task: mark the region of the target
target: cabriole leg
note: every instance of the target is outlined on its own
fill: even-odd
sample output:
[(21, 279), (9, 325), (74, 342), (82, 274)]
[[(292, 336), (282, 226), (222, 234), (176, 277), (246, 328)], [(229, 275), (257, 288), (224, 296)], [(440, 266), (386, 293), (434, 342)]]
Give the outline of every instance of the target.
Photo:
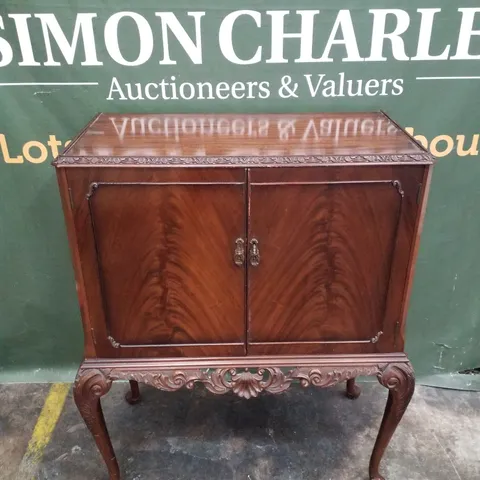
[(375, 445), (371, 457), (369, 471), (371, 480), (385, 480), (379, 473), (379, 466), (384, 453), (397, 427), (405, 412), (414, 392), (415, 386), (415, 380), (413, 368), (409, 362), (404, 364), (393, 364), (388, 366), (378, 377), (380, 383), (384, 386), (389, 389), (388, 399), (384, 415)]
[(361, 391), (359, 387), (357, 386), (355, 382), (355, 378), (354, 378), (347, 380), (346, 389), (346, 396), (350, 399), (357, 399), (360, 395)]
[(134, 380), (130, 380), (129, 382), (130, 386), (130, 390), (126, 393), (125, 398), (126, 400), (130, 405), (134, 405), (140, 402), (141, 399), (138, 382)]
[(73, 394), (75, 402), (88, 428), (92, 434), (99, 450), (107, 466), (110, 480), (120, 480), (120, 474), (119, 468), (106, 426), (100, 402), (100, 398), (110, 390), (111, 384), (111, 380), (107, 379), (101, 371), (93, 369), (88, 369), (84, 370), (80, 369), (75, 382)]

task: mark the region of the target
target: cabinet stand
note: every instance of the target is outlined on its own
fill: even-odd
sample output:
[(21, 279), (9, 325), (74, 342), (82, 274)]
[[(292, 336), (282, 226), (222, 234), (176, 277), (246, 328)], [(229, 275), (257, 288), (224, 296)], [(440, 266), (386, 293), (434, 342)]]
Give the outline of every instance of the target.
[[(261, 392), (278, 393), (284, 392), (296, 381), (303, 387), (329, 387), (343, 381), (347, 381), (347, 397), (356, 399), (360, 392), (354, 382), (357, 376), (376, 376), (381, 384), (389, 390), (387, 405), (370, 461), (369, 473), (371, 480), (384, 480), (379, 473), (380, 462), (392, 436), (400, 421), (413, 395), (415, 383), (413, 368), (405, 355), (401, 354), (369, 355), (290, 357), (259, 357), (219, 359), (162, 359), (130, 361), (113, 360), (109, 361), (86, 360), (80, 367), (74, 386), (74, 399), (83, 418), (94, 438), (108, 469), (110, 480), (120, 479), (119, 468), (104, 419), (100, 399), (110, 390), (113, 380), (129, 380), (131, 389), (126, 398), (131, 405), (140, 400), (138, 382), (166, 391), (173, 392), (182, 388), (193, 389), (197, 383), (203, 384), (206, 389), (215, 394), (233, 393), (246, 399), (258, 396)], [(210, 367), (205, 366), (210, 362)]]

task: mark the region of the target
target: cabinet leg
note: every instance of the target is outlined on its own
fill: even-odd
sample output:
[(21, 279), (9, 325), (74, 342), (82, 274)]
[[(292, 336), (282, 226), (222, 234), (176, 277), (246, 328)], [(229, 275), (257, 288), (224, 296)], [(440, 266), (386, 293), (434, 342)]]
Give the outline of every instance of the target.
[(355, 382), (355, 378), (354, 378), (347, 380), (346, 387), (346, 394), (347, 398), (352, 399), (356, 399), (360, 396), (361, 390)]
[(125, 398), (127, 402), (131, 405), (134, 405), (140, 402), (141, 398), (140, 393), (139, 386), (138, 382), (134, 380), (130, 380), (129, 382), (130, 386), (130, 390), (126, 393)]
[(379, 473), (379, 466), (384, 453), (397, 427), (405, 412), (414, 392), (415, 386), (415, 380), (413, 368), (409, 362), (404, 364), (395, 364), (389, 365), (379, 377), (379, 382), (384, 386), (389, 389), (388, 399), (384, 415), (372, 454), (370, 461), (369, 472), (371, 480), (385, 480)]
[(120, 480), (120, 474), (119, 468), (111, 442), (106, 426), (100, 402), (100, 398), (110, 390), (111, 385), (111, 381), (104, 376), (100, 371), (93, 369), (80, 370), (76, 379), (73, 393), (75, 402), (88, 428), (92, 434), (99, 450), (107, 466), (110, 480)]

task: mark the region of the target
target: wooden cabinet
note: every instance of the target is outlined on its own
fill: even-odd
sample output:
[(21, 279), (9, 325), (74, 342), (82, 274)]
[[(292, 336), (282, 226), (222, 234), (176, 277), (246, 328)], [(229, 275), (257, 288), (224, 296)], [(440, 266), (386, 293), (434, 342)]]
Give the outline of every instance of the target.
[(280, 393), (298, 379), (302, 386), (328, 386), (347, 380), (347, 395), (354, 398), (360, 393), (354, 382), (357, 375), (376, 375), (391, 393), (370, 465), (370, 479), (379, 479), (379, 461), (414, 391), (413, 371), (403, 351), (406, 309), (433, 158), (383, 113), (361, 114), (271, 115), (98, 115), (55, 162), (72, 251), (85, 335), (85, 356), (76, 381), (75, 400), (106, 461), (111, 479), (119, 478), (119, 468), (104, 424), (99, 401), (114, 380), (130, 380), (130, 401), (139, 400), (138, 381), (169, 391), (201, 384), (214, 394), (232, 392), (248, 399), (263, 392)]

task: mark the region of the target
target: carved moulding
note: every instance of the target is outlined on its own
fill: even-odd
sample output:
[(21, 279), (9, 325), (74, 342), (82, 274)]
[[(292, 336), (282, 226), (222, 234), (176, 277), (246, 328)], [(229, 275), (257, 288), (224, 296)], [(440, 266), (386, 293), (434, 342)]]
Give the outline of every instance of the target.
[(66, 165), (200, 165), (237, 166), (294, 165), (317, 165), (350, 164), (417, 163), (433, 163), (433, 156), (427, 153), (419, 154), (404, 154), (400, 155), (392, 154), (348, 155), (289, 156), (260, 156), (238, 157), (234, 156), (224, 157), (205, 156), (193, 157), (135, 157), (95, 156), (59, 156), (52, 164), (57, 166)]
[(286, 371), (276, 367), (240, 368), (221, 368), (207, 369), (197, 368), (175, 369), (156, 369), (152, 371), (137, 371), (124, 368), (80, 369), (78, 379), (87, 374), (92, 375), (100, 375), (106, 384), (116, 380), (131, 380), (147, 384), (159, 389), (171, 392), (176, 391), (182, 388), (193, 389), (196, 383), (204, 385), (207, 390), (215, 394), (224, 394), (230, 391), (239, 396), (247, 399), (258, 396), (261, 392), (278, 393), (286, 391), (294, 381), (298, 381), (302, 387), (314, 386), (319, 387), (328, 387), (359, 376), (370, 376), (374, 375), (380, 377), (388, 364), (377, 364), (368, 366), (314, 367), (295, 367)]

